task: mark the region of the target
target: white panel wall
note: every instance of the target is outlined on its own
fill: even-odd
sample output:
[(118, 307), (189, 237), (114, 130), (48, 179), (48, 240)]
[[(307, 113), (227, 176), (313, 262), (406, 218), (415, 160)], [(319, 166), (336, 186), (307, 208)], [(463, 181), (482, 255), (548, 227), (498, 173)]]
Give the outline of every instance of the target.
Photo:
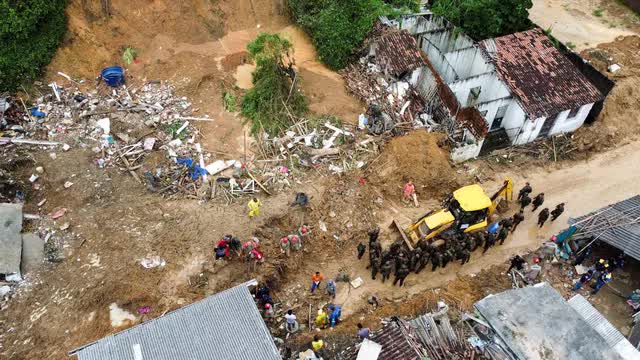
[(426, 54), (429, 60), (440, 75), (446, 83), (454, 81), (457, 79), (457, 75), (453, 67), (449, 65), (445, 57), (441, 54), (439, 50), (428, 41), (424, 40), (422, 45), (422, 49)]
[(473, 40), (467, 36), (461, 33), (455, 33), (453, 29), (449, 28), (434, 32), (426, 33), (421, 36), (428, 40), (433, 44), (443, 53), (445, 53), (465, 48), (472, 47), (474, 44)]
[(493, 71), (493, 66), (485, 62), (485, 60), (481, 54), (480, 50), (476, 47), (473, 47), (462, 50), (445, 53), (445, 57), (449, 63), (454, 69), (458, 76), (458, 79), (464, 79), (481, 74)]
[(577, 129), (582, 126), (594, 104), (592, 103), (585, 105), (581, 106), (577, 114), (572, 118), (567, 118), (570, 110), (562, 112), (548, 135), (553, 135), (562, 133), (575, 131)]
[(530, 122), (526, 119), (526, 115), (520, 106), (516, 101), (512, 101), (506, 113), (502, 123), (502, 126), (506, 131), (513, 144), (519, 138), (519, 134), (522, 127), (525, 121)]
[[(487, 114), (484, 116), (489, 128), (491, 128), (494, 119), (498, 110), (501, 106), (511, 106), (515, 101), (511, 98), (504, 98), (484, 103), (476, 107), (480, 112), (487, 111)], [(505, 124), (507, 114), (505, 112), (505, 116), (503, 119), (502, 127), (504, 127), (504, 122)]]
[(510, 96), (509, 90), (495, 74), (491, 73), (473, 77), (466, 79), (447, 84), (454, 93), (459, 102), (464, 106), (468, 106), (467, 102), (470, 90), (475, 87), (481, 86), (480, 95), (476, 103), (482, 103)]

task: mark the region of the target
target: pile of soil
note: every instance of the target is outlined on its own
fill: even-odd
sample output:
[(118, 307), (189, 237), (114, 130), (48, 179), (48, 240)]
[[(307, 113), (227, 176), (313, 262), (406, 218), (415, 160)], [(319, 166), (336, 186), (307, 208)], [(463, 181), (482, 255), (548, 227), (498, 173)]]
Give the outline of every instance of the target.
[(369, 168), (370, 182), (382, 190), (386, 195), (399, 196), (405, 183), (410, 180), (414, 182), (418, 195), (423, 198), (427, 196), (442, 197), (461, 185), (449, 160), (449, 150), (445, 143), (447, 135), (440, 133), (430, 133), (424, 130), (415, 130), (404, 136), (394, 138), (386, 145), (380, 158)]
[[(636, 105), (640, 100), (640, 58), (638, 54), (640, 50), (640, 36), (626, 36), (617, 38), (614, 42), (599, 45), (596, 49), (584, 50), (581, 55), (600, 71), (608, 75), (616, 84), (605, 101), (603, 110), (596, 121), (591, 125), (580, 128), (575, 134), (575, 142), (580, 152), (599, 152), (616, 145), (626, 140), (631, 140), (637, 138), (640, 131), (640, 117), (637, 116)], [(607, 67), (612, 64), (619, 64), (622, 68), (614, 73), (608, 72)]]

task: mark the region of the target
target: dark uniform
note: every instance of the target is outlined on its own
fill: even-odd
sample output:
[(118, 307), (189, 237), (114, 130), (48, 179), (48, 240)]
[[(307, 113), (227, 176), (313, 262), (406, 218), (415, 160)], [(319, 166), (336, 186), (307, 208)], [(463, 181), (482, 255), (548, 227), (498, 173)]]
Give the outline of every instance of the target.
[(380, 268), (380, 259), (377, 257), (376, 257), (372, 259), (371, 266), (371, 270), (372, 280), (376, 280), (376, 276)]
[(405, 278), (409, 274), (409, 270), (406, 266), (402, 266), (397, 272), (396, 270), (395, 278), (393, 283), (394, 287), (399, 281), (399, 287), (403, 286)]
[(443, 260), (443, 255), (440, 251), (436, 250), (432, 257), (432, 271), (434, 271), (440, 266), (442, 266)]
[(384, 262), (380, 270), (380, 271), (382, 275), (382, 281), (384, 284), (385, 280), (389, 279), (392, 268), (392, 264), (390, 260), (385, 262)]
[(544, 208), (540, 213), (539, 215), (538, 224), (541, 229), (542, 227), (549, 217), (549, 210), (548, 208)]
[(512, 218), (513, 220), (513, 227), (510, 231), (515, 232), (516, 229), (520, 222), (524, 221), (524, 216), (522, 211), (519, 211), (514, 214)]
[(486, 240), (484, 246), (483, 254), (486, 253), (487, 250), (494, 245), (496, 240), (495, 235), (488, 233), (486, 237)]
[(532, 189), (529, 183), (526, 183), (524, 187), (519, 191), (519, 194), (517, 200), (519, 201), (521, 200), (523, 196), (528, 196), (532, 191)]
[(564, 211), (564, 203), (559, 203), (553, 211), (551, 211), (551, 221), (553, 221), (559, 217)]
[(507, 228), (503, 226), (500, 230), (498, 235), (496, 239), (496, 241), (499, 241), (500, 245), (503, 245), (505, 240), (506, 240), (508, 233), (508, 228)]
[(415, 248), (411, 255), (409, 270), (414, 272), (417, 268), (420, 262), (420, 260), (422, 256), (422, 250), (418, 248)]
[(525, 209), (531, 202), (531, 198), (527, 195), (525, 195), (520, 199), (521, 209)]
[(366, 246), (364, 244), (360, 243), (359, 243), (357, 247), (357, 251), (358, 255), (357, 256), (359, 261), (362, 258), (366, 250)]
[(534, 198), (532, 203), (533, 205), (532, 211), (535, 212), (539, 206), (540, 207), (544, 202), (544, 193), (540, 193)]
[(461, 260), (462, 260), (461, 264), (463, 265), (469, 261), (470, 259), (471, 254), (469, 250), (465, 248), (461, 250)]
[(449, 249), (448, 249), (444, 251), (442, 261), (442, 268), (445, 268), (449, 262), (453, 259), (453, 255)]
[(484, 246), (486, 241), (486, 236), (485, 232), (481, 231), (475, 233), (476, 244), (476, 248)]
[(426, 252), (424, 252), (421, 257), (418, 265), (416, 270), (415, 271), (416, 274), (419, 274), (427, 265), (429, 261), (431, 256), (430, 253)]

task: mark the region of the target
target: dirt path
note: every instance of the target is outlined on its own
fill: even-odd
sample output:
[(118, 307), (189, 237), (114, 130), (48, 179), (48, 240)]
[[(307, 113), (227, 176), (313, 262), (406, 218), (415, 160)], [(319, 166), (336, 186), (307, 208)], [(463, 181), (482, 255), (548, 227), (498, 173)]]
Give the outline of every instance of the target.
[(533, 7), (530, 11), (530, 19), (544, 29), (550, 28), (554, 36), (569, 46), (574, 46), (578, 51), (604, 43), (613, 41), (617, 36), (638, 34), (638, 19), (631, 10), (613, 0), (533, 0)]
[[(428, 268), (419, 275), (411, 274), (407, 279), (403, 288), (393, 287), (388, 283), (382, 284), (380, 280), (372, 281), (370, 271), (365, 268), (368, 261), (366, 256), (360, 261), (356, 260), (355, 249), (349, 251), (347, 257), (335, 258), (314, 265), (313, 269), (320, 269), (328, 276), (332, 276), (340, 269), (349, 269), (353, 278), (360, 277), (365, 281), (365, 285), (357, 289), (353, 289), (341, 282), (336, 302), (342, 305), (345, 316), (357, 313), (366, 303), (365, 299), (373, 295), (388, 301), (398, 301), (421, 293), (428, 289), (442, 287), (460, 275), (477, 275), (481, 270), (504, 262), (514, 255), (537, 249), (541, 243), (565, 228), (569, 217), (576, 217), (640, 193), (638, 178), (640, 171), (640, 142), (633, 142), (610, 152), (603, 153), (586, 162), (562, 169), (533, 171), (525, 174), (505, 173), (495, 174), (495, 180), (481, 185), (489, 192), (498, 188), (505, 177), (512, 177), (516, 185), (515, 193), (528, 180), (534, 189), (534, 195), (541, 191), (545, 193), (546, 200), (543, 206), (552, 209), (557, 203), (565, 202), (566, 208), (565, 213), (553, 223), (547, 223), (541, 230), (536, 227), (538, 212), (532, 214), (530, 208), (525, 211), (525, 220), (503, 246), (496, 246), (483, 255), (481, 250), (476, 251), (467, 265), (463, 266), (456, 262), (450, 265), (444, 270), (439, 270), (434, 273)], [(381, 238), (387, 244), (398, 236), (389, 226), (394, 217), (404, 224), (409, 224), (411, 220), (438, 206), (439, 200), (423, 201), (420, 208), (405, 208), (399, 201), (385, 200), (386, 209), (380, 215)], [(297, 280), (290, 283), (289, 288), (308, 287), (307, 279), (314, 270), (309, 268), (308, 273), (301, 274)], [(506, 215), (510, 216), (516, 209), (515, 204)], [(361, 241), (366, 242), (364, 233)]]

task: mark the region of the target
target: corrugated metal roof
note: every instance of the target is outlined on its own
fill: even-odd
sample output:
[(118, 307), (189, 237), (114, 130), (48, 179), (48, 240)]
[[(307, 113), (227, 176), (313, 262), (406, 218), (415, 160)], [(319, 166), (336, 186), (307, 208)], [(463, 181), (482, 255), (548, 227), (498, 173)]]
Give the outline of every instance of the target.
[(476, 303), (475, 307), (512, 351), (521, 359), (552, 359), (575, 360), (627, 359), (609, 345), (578, 313), (569, 306), (561, 295), (547, 283), (541, 283), (534, 286), (505, 291), (501, 293), (489, 296)]
[(533, 119), (545, 116), (551, 116), (563, 111), (577, 108), (603, 99), (602, 93), (557, 49), (553, 45), (544, 32), (540, 28), (512, 34), (485, 41), (479, 43), (496, 67), (497, 73), (512, 91), (525, 112)]
[(626, 339), (615, 327), (608, 322), (605, 317), (593, 307), (585, 298), (578, 294), (568, 300), (568, 304), (582, 316), (588, 324), (599, 333), (612, 348), (621, 341)]
[(591, 229), (600, 227), (604, 230), (592, 232), (591, 235), (621, 250), (626, 254), (640, 261), (640, 224), (632, 224), (633, 221), (640, 219), (640, 194), (630, 198), (611, 205), (575, 219), (569, 219), (569, 224), (577, 224), (576, 227), (580, 230), (591, 228)]
[[(178, 359), (201, 360), (279, 360), (281, 357), (268, 329), (262, 319), (247, 286), (243, 284), (219, 293), (155, 319), (107, 337), (70, 352), (70, 355), (77, 355), (79, 360), (174, 360)], [(141, 350), (142, 358), (134, 358), (134, 346), (139, 345)]]
[(625, 359), (635, 360), (636, 359), (640, 359), (640, 354), (630, 341), (629, 341), (597, 310), (583, 297), (578, 294), (568, 300), (568, 304), (582, 316), (588, 324), (602, 336), (609, 346), (615, 350)]
[[(401, 320), (393, 320), (386, 324), (381, 329), (373, 332), (369, 339), (383, 347), (376, 360), (419, 360), (423, 358), (416, 349), (422, 348), (417, 339), (417, 335), (412, 334), (414, 330), (406, 323)], [(346, 349), (341, 355), (342, 359), (353, 360), (357, 360), (360, 346)]]
[(22, 247), (22, 238), (21, 234), (22, 226), (22, 205), (18, 204), (1, 203), (0, 206), (0, 274), (5, 274), (20, 273), (20, 267)]

